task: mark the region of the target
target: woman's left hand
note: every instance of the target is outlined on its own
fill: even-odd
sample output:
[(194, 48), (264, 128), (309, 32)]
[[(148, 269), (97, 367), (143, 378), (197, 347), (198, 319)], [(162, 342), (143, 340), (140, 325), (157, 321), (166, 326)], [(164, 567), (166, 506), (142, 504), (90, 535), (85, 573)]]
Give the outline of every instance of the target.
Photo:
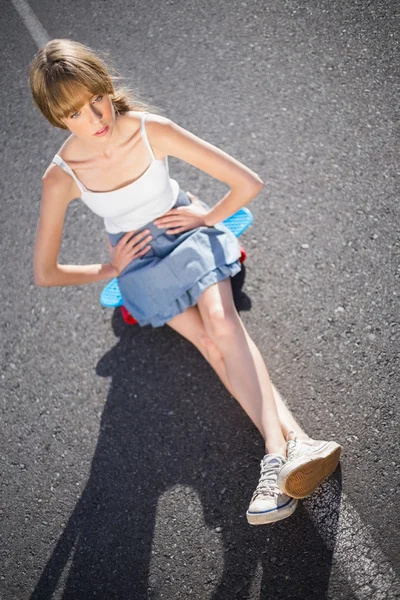
[(188, 206), (182, 206), (172, 209), (159, 218), (152, 222), (159, 228), (169, 228), (165, 233), (172, 234), (178, 234), (202, 226), (206, 226), (204, 221), (205, 216), (208, 212), (202, 205), (196, 202), (197, 198), (190, 193), (186, 192), (192, 202), (192, 204)]

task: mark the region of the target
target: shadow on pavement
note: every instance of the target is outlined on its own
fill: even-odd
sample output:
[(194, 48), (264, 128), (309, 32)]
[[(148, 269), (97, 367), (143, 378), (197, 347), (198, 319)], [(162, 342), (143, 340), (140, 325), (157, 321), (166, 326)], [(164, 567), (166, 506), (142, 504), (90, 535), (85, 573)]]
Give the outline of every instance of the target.
[[(245, 512), (258, 479), (263, 447), (260, 436), (240, 407), (229, 395), (197, 350), (167, 327), (160, 329), (129, 327), (124, 324), (117, 309), (113, 317), (113, 326), (119, 341), (97, 364), (97, 374), (111, 378), (110, 389), (101, 420), (100, 432), (88, 482), (31, 596), (31, 600), (51, 599), (66, 569), (65, 586), (59, 597), (76, 600), (100, 599), (139, 600), (150, 598), (211, 598), (218, 600), (255, 598), (272, 599), (322, 600), (327, 597), (340, 499), (340, 484), (334, 502), (327, 508), (332, 544), (327, 548), (309, 515), (300, 502), (293, 517), (270, 526), (252, 527), (247, 524)], [(174, 550), (173, 572), (176, 588), (171, 583), (168, 594), (163, 587), (171, 574), (159, 563), (155, 581), (149, 583), (158, 499), (176, 485), (192, 488), (201, 502), (205, 524), (220, 540), (224, 563), (215, 580), (209, 581), (204, 567), (195, 552), (180, 561), (179, 548)], [(183, 543), (197, 534), (191, 527), (189, 514), (181, 531)], [(171, 511), (186, 511), (181, 497)], [(198, 586), (192, 595), (189, 591), (191, 582)], [(256, 577), (259, 592), (252, 589)], [(168, 548), (168, 536), (162, 543)], [(335, 479), (340, 482), (340, 472)]]

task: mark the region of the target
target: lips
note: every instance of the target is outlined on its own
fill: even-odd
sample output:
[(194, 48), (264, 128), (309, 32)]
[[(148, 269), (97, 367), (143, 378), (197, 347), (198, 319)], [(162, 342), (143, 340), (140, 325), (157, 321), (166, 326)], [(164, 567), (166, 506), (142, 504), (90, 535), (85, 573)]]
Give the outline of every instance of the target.
[(93, 135), (98, 136), (100, 136), (105, 135), (108, 131), (109, 127), (107, 125)]

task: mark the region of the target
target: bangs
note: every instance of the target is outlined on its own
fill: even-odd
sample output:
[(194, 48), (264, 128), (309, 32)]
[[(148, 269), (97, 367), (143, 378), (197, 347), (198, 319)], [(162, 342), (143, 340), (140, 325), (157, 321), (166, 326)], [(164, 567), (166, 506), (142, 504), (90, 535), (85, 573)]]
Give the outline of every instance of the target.
[(97, 95), (103, 95), (109, 93), (108, 87), (103, 84), (98, 86), (94, 85), (88, 87), (84, 87), (79, 83), (75, 81), (61, 83), (53, 89), (49, 95), (48, 103), (50, 109), (57, 120), (64, 119), (68, 117), (75, 112), (81, 109), (83, 105)]
[(94, 96), (107, 94), (114, 92), (103, 82), (89, 82), (85, 85), (75, 80), (64, 81), (47, 89), (48, 95), (48, 105), (49, 109), (53, 114), (55, 120), (59, 121), (68, 117), (79, 109)]
[(53, 68), (47, 74), (45, 85), (46, 102), (48, 109), (55, 121), (59, 122), (77, 111), (95, 95), (114, 94), (114, 89), (112, 79), (106, 71), (92, 68), (92, 65), (80, 63), (79, 68), (72, 68), (76, 65), (67, 64), (61, 62), (53, 65)]

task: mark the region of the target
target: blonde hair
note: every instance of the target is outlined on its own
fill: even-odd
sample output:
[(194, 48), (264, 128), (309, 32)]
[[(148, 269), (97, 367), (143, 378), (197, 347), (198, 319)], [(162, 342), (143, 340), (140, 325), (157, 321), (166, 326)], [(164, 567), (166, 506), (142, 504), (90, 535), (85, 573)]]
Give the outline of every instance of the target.
[(80, 43), (66, 39), (55, 39), (48, 42), (35, 56), (30, 67), (30, 85), (33, 98), (36, 105), (48, 121), (57, 128), (68, 129), (62, 120), (73, 113), (80, 109), (90, 96), (108, 94), (117, 113), (122, 114), (132, 110), (152, 112), (161, 112), (158, 108), (139, 100), (138, 95), (125, 88), (115, 88), (114, 83), (122, 77), (112, 74), (110, 69), (97, 53), (90, 48)]

